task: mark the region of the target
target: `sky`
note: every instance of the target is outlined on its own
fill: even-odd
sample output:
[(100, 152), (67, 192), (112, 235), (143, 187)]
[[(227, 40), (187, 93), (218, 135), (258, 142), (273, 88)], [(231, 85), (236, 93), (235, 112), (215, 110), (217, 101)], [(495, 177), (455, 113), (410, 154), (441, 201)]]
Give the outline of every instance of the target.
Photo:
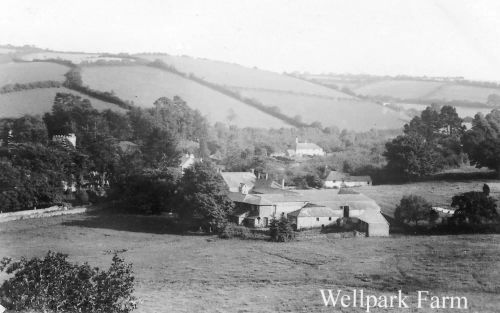
[(142, 0), (30, 0), (0, 0), (0, 44), (24, 45), (29, 44), (54, 50), (96, 52), (160, 52), (219, 60), (280, 72), (300, 71), (314, 73), (350, 73), (355, 74), (437, 76), (463, 76), (469, 79), (500, 81), (500, 1), (474, 0), (312, 0)]

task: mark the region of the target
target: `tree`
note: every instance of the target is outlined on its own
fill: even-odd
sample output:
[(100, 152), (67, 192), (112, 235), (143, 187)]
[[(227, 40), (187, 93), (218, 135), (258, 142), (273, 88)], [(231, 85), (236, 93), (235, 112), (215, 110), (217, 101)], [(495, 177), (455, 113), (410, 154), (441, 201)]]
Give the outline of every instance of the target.
[(443, 167), (441, 155), (435, 150), (435, 146), (430, 143), (422, 136), (416, 133), (411, 133), (406, 135), (397, 137), (390, 142), (386, 143), (386, 151), (383, 155), (388, 159), (387, 167), (388, 171), (401, 177), (408, 179), (410, 179), (431, 174)]
[(472, 128), (465, 133), (462, 138), (463, 149), (468, 154), (471, 164), (479, 168), (482, 167), (487, 167), (496, 170), (500, 176), (500, 110), (494, 110), (485, 116), (478, 112), (474, 118)]
[(216, 170), (214, 166), (208, 162), (196, 163), (193, 167), (186, 169), (180, 183), (180, 188), (179, 192), (181, 200), (179, 204), (178, 212), (181, 218), (187, 221), (192, 221), (197, 218), (201, 218), (204, 224), (212, 230), (216, 232), (222, 231), (227, 222), (227, 218), (233, 207), (231, 201), (227, 196), (229, 191), (221, 176)]
[(46, 126), (42, 119), (38, 116), (25, 115), (13, 121), (12, 126), (12, 140), (15, 142), (30, 142), (37, 143), (46, 144), (48, 140), (48, 135)]
[(485, 192), (470, 191), (453, 197), (451, 206), (456, 208), (453, 218), (458, 220), (460, 222), (468, 222), (472, 224), (480, 224), (498, 220), (498, 213), (496, 209), (497, 207), (495, 200)]
[(408, 224), (414, 221), (417, 226), (419, 221), (429, 220), (432, 205), (424, 198), (420, 196), (414, 195), (409, 195), (404, 197), (400, 200), (400, 204), (396, 207), (395, 214), (395, 219), (399, 222)]

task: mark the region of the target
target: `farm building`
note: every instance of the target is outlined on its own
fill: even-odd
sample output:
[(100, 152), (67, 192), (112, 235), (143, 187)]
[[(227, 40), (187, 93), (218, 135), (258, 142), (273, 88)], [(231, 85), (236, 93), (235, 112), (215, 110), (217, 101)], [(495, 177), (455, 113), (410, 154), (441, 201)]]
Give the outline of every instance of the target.
[(334, 188), (351, 187), (355, 187), (371, 185), (372, 181), (370, 176), (350, 176), (349, 174), (343, 173), (336, 171), (331, 171), (325, 180), (324, 185), (325, 188)]
[[(232, 222), (250, 227), (268, 227), (270, 222), (273, 217), (285, 216), (292, 221), (296, 229), (326, 226), (335, 223), (340, 218), (356, 218), (362, 221), (360, 225), (369, 236), (389, 236), (389, 225), (381, 213), (381, 209), (375, 201), (359, 193), (328, 190), (287, 190), (279, 188), (280, 184), (272, 184), (261, 190), (267, 193), (252, 193), (253, 190), (260, 190), (254, 187), (260, 182), (246, 173), (233, 174), (226, 175), (225, 180), (231, 184), (229, 189), (236, 190), (229, 193), (229, 198), (235, 203), (235, 210), (232, 216)], [(237, 182), (237, 176), (247, 181)]]

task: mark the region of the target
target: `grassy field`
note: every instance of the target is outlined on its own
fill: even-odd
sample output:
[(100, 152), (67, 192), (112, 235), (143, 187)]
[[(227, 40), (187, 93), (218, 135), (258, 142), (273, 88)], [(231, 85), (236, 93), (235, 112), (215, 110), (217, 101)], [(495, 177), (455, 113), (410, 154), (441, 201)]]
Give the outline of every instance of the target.
[(47, 80), (64, 81), (64, 75), (69, 69), (65, 66), (57, 64), (44, 62), (22, 63), (9, 62), (7, 63), (0, 64), (0, 86), (17, 83), (26, 83)]
[(459, 100), (466, 101), (486, 103), (489, 95), (495, 93), (500, 95), (500, 89), (461, 85), (456, 83), (408, 80), (384, 80), (382, 81), (369, 82), (353, 89), (357, 94), (372, 96), (390, 96), (405, 99), (415, 99), (443, 101)]
[(210, 82), (220, 85), (231, 87), (256, 88), (262, 88), (274, 90), (289, 91), (335, 97), (351, 97), (339, 91), (334, 90), (302, 80), (277, 73), (255, 68), (250, 68), (235, 64), (205, 59), (200, 59), (184, 56), (156, 55), (140, 55), (140, 57), (153, 61), (159, 59), (169, 65), (173, 65), (177, 69), (182, 72), (187, 74), (191, 73)]
[[(205, 236), (184, 236), (169, 234), (161, 218), (146, 217), (77, 215), (42, 219), (24, 220), (0, 224), (0, 256), (22, 257), (42, 256), (49, 250), (68, 253), (72, 261), (89, 263), (94, 266), (109, 266), (113, 250), (119, 250), (127, 261), (133, 263), (136, 279), (136, 296), (141, 300), (137, 312), (248, 312), (365, 312), (365, 309), (338, 309), (324, 308), (319, 289), (364, 289), (365, 294), (390, 295), (400, 290), (409, 295), (414, 307), (416, 290), (428, 290), (434, 295), (467, 296), (470, 309), (463, 312), (497, 312), (500, 305), (500, 235), (428, 236), (345, 239), (320, 239), (282, 244), (263, 241), (223, 240)], [(417, 312), (456, 312), (449, 310), (421, 309)], [(377, 309), (369, 312), (400, 312), (396, 309)], [(0, 282), (7, 277), (1, 274)]]
[(450, 207), (452, 197), (460, 193), (471, 191), (481, 191), (484, 183), (489, 184), (491, 195), (497, 199), (500, 199), (500, 180), (472, 180), (470, 181), (432, 181), (392, 185), (382, 185), (368, 186), (357, 188), (358, 191), (375, 200), (385, 213), (392, 216), (395, 209), (404, 195), (414, 194), (419, 195), (427, 199), (433, 206)]
[(99, 90), (112, 90), (123, 99), (132, 100), (137, 105), (144, 107), (152, 107), (155, 100), (163, 96), (171, 98), (176, 95), (182, 97), (192, 109), (197, 109), (212, 122), (222, 122), (227, 123), (230, 112), (234, 112), (236, 116), (232, 123), (241, 127), (255, 127), (272, 128), (291, 127), (282, 121), (237, 100), (233, 99), (202, 85), (177, 75), (147, 66), (100, 66), (85, 68), (82, 72), (83, 82), (93, 88)]
[[(45, 88), (43, 89), (38, 89), (28, 90), (0, 95), (0, 118), (7, 117), (18, 117), (25, 114), (32, 114), (30, 115), (42, 114), (51, 110), (56, 93), (61, 92), (74, 94), (82, 96), (82, 98), (90, 98), (75, 91), (64, 88)], [(116, 105), (91, 98), (90, 100), (94, 108), (99, 110), (110, 109), (121, 112), (125, 111)]]
[(371, 102), (350, 98), (326, 98), (287, 93), (281, 93), (269, 91), (245, 90), (239, 91), (243, 96), (256, 99), (268, 106), (277, 106), (283, 112), (292, 117), (298, 115), (302, 116), (302, 121), (309, 123), (317, 121), (321, 122), (323, 126), (336, 126), (341, 129), (345, 128), (360, 131), (365, 131), (372, 128), (381, 129), (392, 129), (402, 127), (409, 119), (407, 116), (381, 106)]

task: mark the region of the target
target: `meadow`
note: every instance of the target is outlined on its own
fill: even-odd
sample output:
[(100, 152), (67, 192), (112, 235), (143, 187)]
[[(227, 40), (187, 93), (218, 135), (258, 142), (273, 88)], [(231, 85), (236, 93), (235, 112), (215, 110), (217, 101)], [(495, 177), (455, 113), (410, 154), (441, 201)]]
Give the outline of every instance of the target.
[(50, 80), (59, 81), (64, 82), (64, 75), (69, 69), (65, 66), (53, 63), (41, 62), (24, 63), (11, 62), (0, 64), (0, 87), (7, 84), (22, 83)]
[(253, 127), (272, 128), (291, 127), (287, 124), (257, 109), (190, 80), (174, 74), (154, 68), (145, 66), (100, 66), (96, 67), (85, 67), (82, 72), (82, 76), (84, 83), (97, 90), (113, 90), (120, 98), (133, 101), (137, 106), (149, 108), (153, 106), (154, 101), (163, 96), (171, 98), (177, 95), (186, 101), (191, 108), (198, 109), (211, 123), (220, 122), (226, 123), (230, 121), (229, 116), (233, 117), (231, 123), (240, 127)]
[(245, 97), (255, 99), (268, 106), (276, 106), (283, 112), (292, 117), (298, 115), (301, 117), (303, 122), (310, 123), (317, 121), (321, 122), (323, 126), (335, 126), (341, 129), (350, 129), (358, 131), (366, 131), (372, 128), (379, 129), (391, 129), (403, 127), (401, 126), (410, 119), (405, 115), (394, 111), (371, 102), (354, 98), (330, 98), (290, 93), (256, 90), (239, 90), (240, 94)]
[(452, 83), (432, 81), (402, 80), (383, 80), (362, 84), (353, 90), (356, 94), (371, 96), (390, 96), (403, 99), (416, 99), (442, 101), (454, 101), (452, 100), (486, 103), (487, 99), (490, 94), (500, 94), (500, 89), (461, 85), (457, 83)]
[(222, 86), (259, 89), (263, 88), (272, 90), (285, 91), (292, 91), (302, 93), (321, 95), (333, 97), (351, 97), (344, 93), (299, 79), (273, 72), (255, 68), (250, 68), (235, 64), (211, 60), (194, 58), (185, 56), (157, 55), (150, 54), (138, 55), (142, 58), (152, 61), (159, 59), (169, 65), (173, 66), (178, 70), (184, 73), (188, 74), (192, 73), (196, 76), (205, 80)]
[(0, 94), (0, 118), (9, 117), (19, 117), (25, 114), (32, 114), (30, 115), (42, 114), (51, 110), (55, 97), (58, 92), (75, 94), (88, 99), (91, 101), (93, 107), (99, 110), (111, 109), (115, 111), (124, 112), (124, 110), (116, 105), (92, 98), (72, 90), (65, 88), (45, 88), (41, 89), (26, 90), (5, 94)]
[[(468, 300), (469, 312), (494, 313), (500, 305), (500, 235), (418, 236), (394, 236), (387, 238), (371, 238), (343, 239), (323, 238), (285, 243), (274, 243), (262, 240), (224, 240), (211, 236), (185, 236), (170, 234), (161, 217), (113, 216), (88, 214), (0, 223), (0, 255), (14, 258), (40, 256), (50, 250), (68, 253), (72, 262), (87, 262), (93, 266), (108, 267), (114, 250), (133, 264), (136, 280), (136, 295), (140, 300), (137, 312), (146, 313), (169, 312), (232, 312), (367, 312), (364, 308), (333, 309), (324, 307), (319, 289), (364, 290), (365, 294), (391, 295), (400, 290), (410, 297), (411, 306), (415, 306), (416, 290), (427, 290), (432, 295), (466, 296)], [(453, 310), (432, 310), (425, 307), (417, 312), (457, 312)], [(376, 309), (369, 312), (400, 312), (396, 309)], [(0, 274), (0, 282), (8, 277), (4, 274)]]
[(401, 184), (383, 185), (367, 186), (356, 188), (356, 190), (375, 200), (379, 205), (385, 214), (392, 216), (396, 207), (403, 196), (412, 194), (421, 196), (428, 200), (433, 206), (446, 207), (450, 207), (452, 196), (469, 191), (482, 191), (482, 188), (485, 183), (490, 187), (490, 193), (492, 197), (500, 200), (500, 180), (490, 179), (483, 179), (481, 180), (442, 180), (419, 182)]

